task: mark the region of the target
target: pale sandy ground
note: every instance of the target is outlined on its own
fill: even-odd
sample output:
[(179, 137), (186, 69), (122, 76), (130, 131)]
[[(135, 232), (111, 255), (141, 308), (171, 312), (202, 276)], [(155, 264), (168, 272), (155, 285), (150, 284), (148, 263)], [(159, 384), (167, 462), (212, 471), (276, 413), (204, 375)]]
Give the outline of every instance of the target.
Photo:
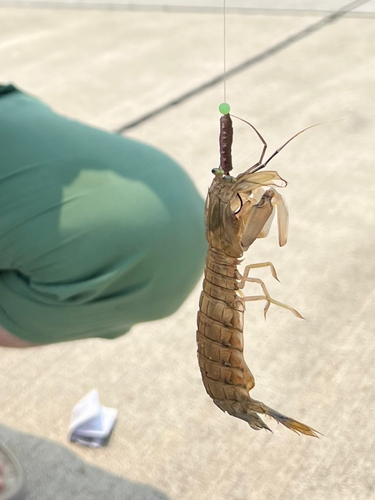
[[(273, 261), (282, 283), (274, 282), (266, 271), (260, 272), (274, 296), (298, 308), (307, 319), (300, 321), (287, 312), (272, 306), (266, 323), (262, 317), (262, 304), (254, 304), (245, 315), (246, 358), (257, 380), (254, 396), (288, 415), (302, 420), (325, 434), (321, 440), (302, 437), (270, 422), (275, 434), (252, 431), (246, 424), (221, 413), (206, 396), (197, 366), (195, 348), (195, 322), (199, 285), (176, 315), (154, 323), (140, 325), (117, 341), (92, 340), (45, 347), (33, 351), (1, 350), (0, 401), (0, 437), (12, 448), (26, 468), (29, 485), (28, 499), (49, 500), (83, 499), (268, 500), (369, 500), (375, 497), (374, 445), (375, 382), (374, 203), (375, 17), (347, 17), (336, 21), (228, 79), (228, 99), (234, 113), (254, 123), (270, 143), (270, 153), (301, 128), (317, 122), (328, 122), (300, 136), (274, 160), (271, 166), (291, 183), (283, 193), (290, 207), (290, 237), (287, 247), (278, 248), (275, 231), (267, 239), (255, 242), (246, 262)], [(41, 98), (66, 115), (113, 131), (219, 74), (222, 69), (222, 19), (219, 14), (197, 13), (20, 9), (0, 8), (0, 80), (12, 82)], [(127, 132), (130, 136), (150, 143), (172, 155), (191, 174), (203, 196), (211, 179), (210, 169), (218, 164), (218, 106), (224, 93), (220, 83)], [(231, 68), (320, 20), (318, 16), (268, 15), (228, 15), (227, 66)], [(66, 433), (73, 404), (94, 386), (100, 390), (103, 404), (119, 408), (119, 419), (109, 447), (92, 451), (67, 444)], [(246, 125), (236, 122), (234, 156), (236, 174), (255, 162), (260, 152), (260, 142)]]

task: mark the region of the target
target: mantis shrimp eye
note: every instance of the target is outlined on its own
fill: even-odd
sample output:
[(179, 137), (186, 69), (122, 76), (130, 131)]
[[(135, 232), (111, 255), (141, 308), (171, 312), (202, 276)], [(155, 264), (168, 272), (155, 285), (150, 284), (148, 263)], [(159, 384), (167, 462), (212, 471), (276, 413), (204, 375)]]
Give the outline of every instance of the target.
[(216, 176), (223, 175), (225, 171), (220, 168), (214, 168), (210, 171)]

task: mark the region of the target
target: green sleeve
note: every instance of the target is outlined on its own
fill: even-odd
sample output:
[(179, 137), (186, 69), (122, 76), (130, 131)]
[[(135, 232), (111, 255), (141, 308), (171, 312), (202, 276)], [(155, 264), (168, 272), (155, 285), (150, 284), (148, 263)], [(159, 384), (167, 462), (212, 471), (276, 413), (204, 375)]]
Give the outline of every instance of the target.
[(11, 333), (25, 340), (38, 343), (50, 343), (90, 337), (114, 338), (126, 332), (136, 323), (158, 319), (173, 313), (183, 302), (201, 276), (206, 248), (204, 230), (203, 201), (189, 177), (173, 160), (161, 152), (145, 144), (89, 127), (56, 114), (48, 107), (36, 99), (9, 86), (0, 89), (0, 324)]

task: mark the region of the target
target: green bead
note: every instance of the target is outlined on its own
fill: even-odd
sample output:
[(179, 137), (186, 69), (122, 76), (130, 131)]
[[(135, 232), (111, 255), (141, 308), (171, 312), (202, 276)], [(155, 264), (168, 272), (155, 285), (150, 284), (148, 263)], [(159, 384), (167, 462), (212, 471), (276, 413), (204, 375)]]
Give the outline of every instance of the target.
[(224, 115), (229, 114), (230, 110), (230, 108), (229, 104), (225, 103), (223, 103), (219, 105), (219, 111)]

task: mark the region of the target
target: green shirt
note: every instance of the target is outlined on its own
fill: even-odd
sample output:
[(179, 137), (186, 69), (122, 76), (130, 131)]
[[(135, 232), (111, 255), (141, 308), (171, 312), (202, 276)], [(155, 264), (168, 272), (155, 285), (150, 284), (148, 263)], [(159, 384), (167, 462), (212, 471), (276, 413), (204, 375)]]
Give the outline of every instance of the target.
[(0, 324), (11, 333), (25, 340), (37, 343), (50, 343), (92, 337), (114, 338), (125, 333), (135, 324), (164, 317), (172, 313), (181, 305), (200, 277), (203, 268), (206, 249), (204, 230), (203, 201), (187, 174), (168, 156), (145, 144), (87, 126), (54, 113), (48, 106), (10, 86), (0, 86)]

